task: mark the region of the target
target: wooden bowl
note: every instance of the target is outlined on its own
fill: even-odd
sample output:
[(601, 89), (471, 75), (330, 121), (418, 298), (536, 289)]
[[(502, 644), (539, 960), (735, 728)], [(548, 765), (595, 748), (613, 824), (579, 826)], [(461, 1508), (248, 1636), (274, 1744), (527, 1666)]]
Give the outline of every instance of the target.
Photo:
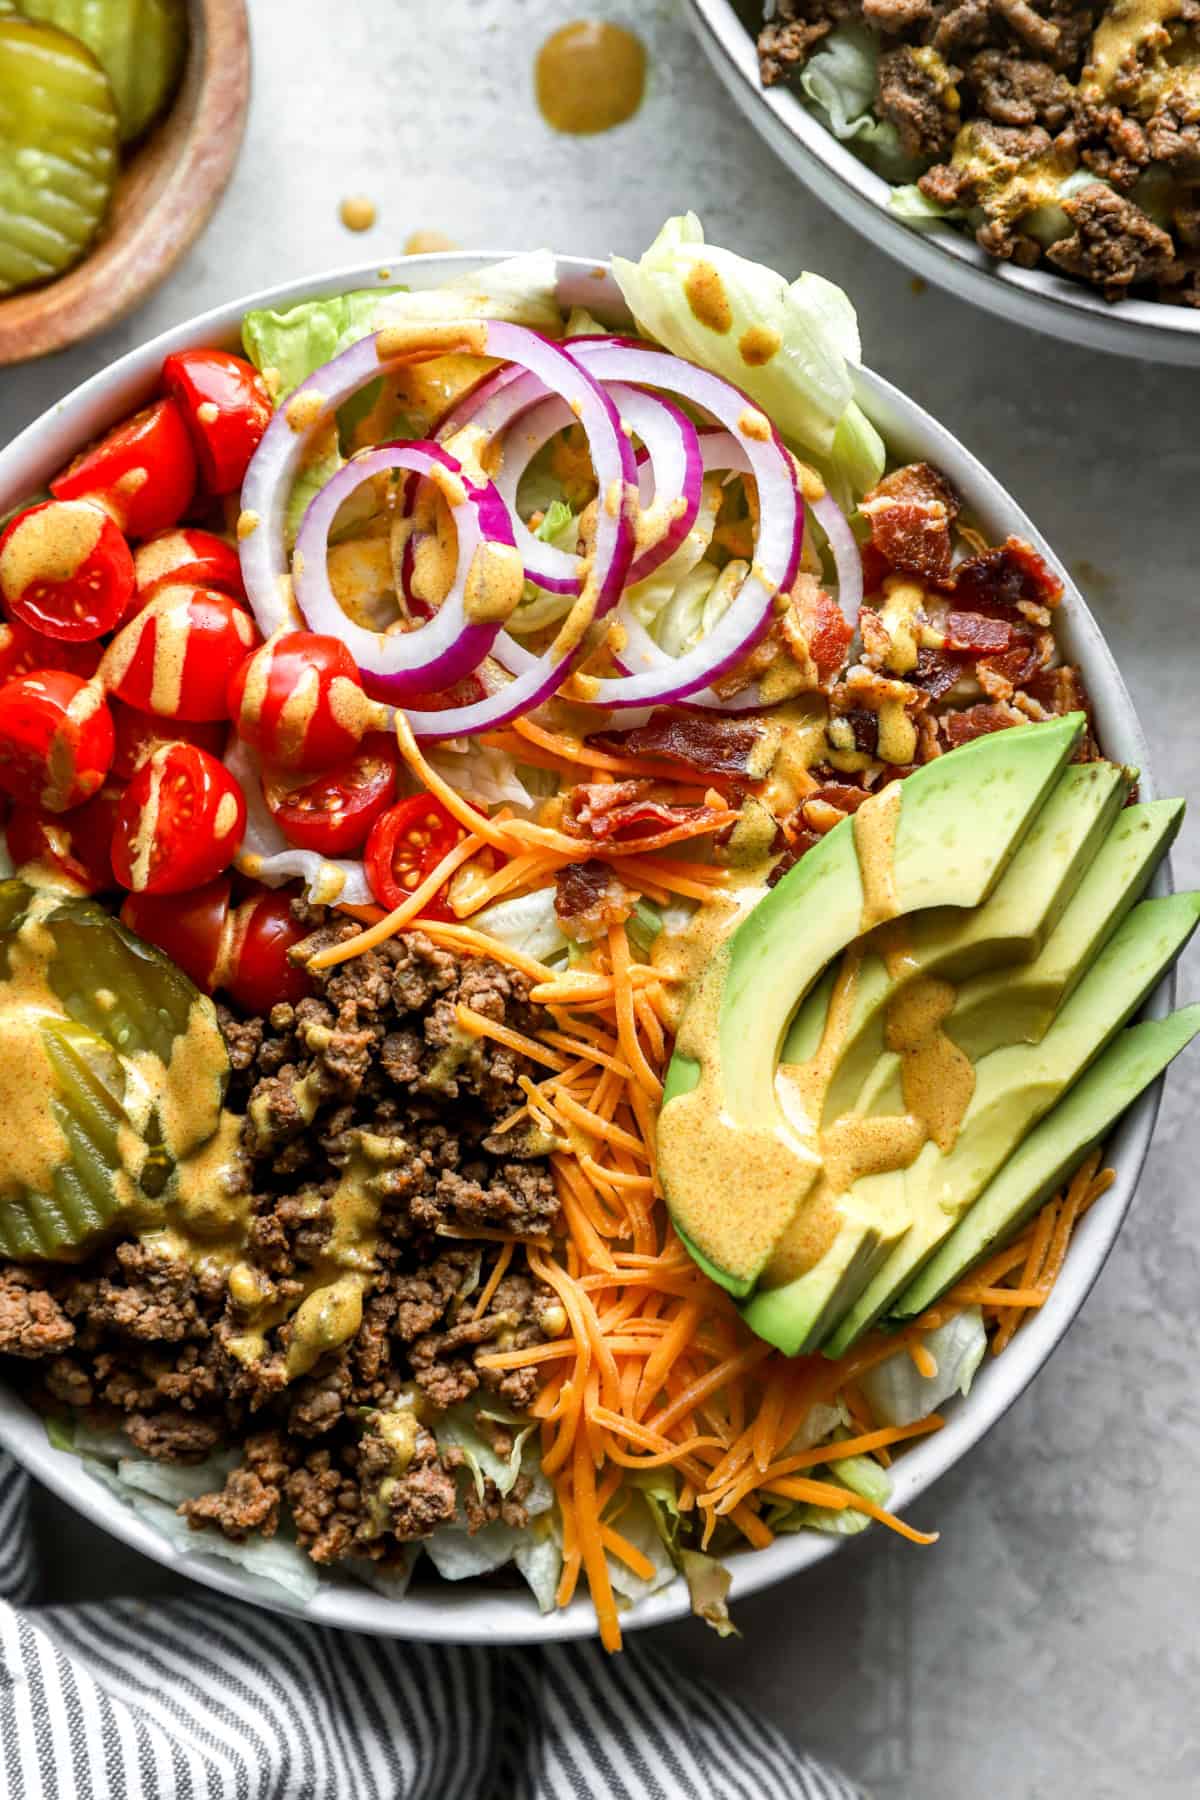
[(188, 58), (181, 85), (169, 112), (123, 162), (111, 214), (100, 238), (80, 263), (53, 282), (0, 299), (0, 366), (31, 360), (65, 348), (109, 326), (132, 309), (165, 279), (207, 222), (232, 173), (244, 130), (250, 90), (250, 49), (245, 0), (190, 0)]

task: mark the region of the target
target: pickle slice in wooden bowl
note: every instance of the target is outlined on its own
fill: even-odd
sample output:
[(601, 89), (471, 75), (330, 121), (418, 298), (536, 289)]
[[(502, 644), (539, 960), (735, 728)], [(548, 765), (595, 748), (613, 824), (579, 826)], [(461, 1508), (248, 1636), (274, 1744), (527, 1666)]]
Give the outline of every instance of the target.
[(21, 9), (29, 18), (47, 23), (77, 38), (90, 50), (110, 80), (118, 111), (123, 144), (140, 137), (171, 99), (179, 80), (186, 54), (188, 33), (186, 0), (21, 0)]
[(110, 204), (118, 170), (119, 120), (111, 85), (94, 57), (82, 43), (50, 26), (14, 17), (0, 19), (0, 296), (57, 276), (83, 257), (102, 224)]

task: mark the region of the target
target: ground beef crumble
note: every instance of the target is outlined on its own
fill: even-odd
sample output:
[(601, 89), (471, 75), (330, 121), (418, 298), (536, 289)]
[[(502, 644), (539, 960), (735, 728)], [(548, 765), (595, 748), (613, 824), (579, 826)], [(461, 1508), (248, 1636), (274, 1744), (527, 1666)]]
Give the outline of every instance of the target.
[[(245, 1116), (238, 1182), (251, 1212), (236, 1295), (223, 1268), (207, 1272), (141, 1242), (120, 1242), (74, 1269), (0, 1265), (0, 1364), (42, 1409), (82, 1411), (92, 1423), (121, 1424), (141, 1456), (189, 1464), (234, 1447), (241, 1457), (222, 1487), (182, 1507), (195, 1530), (216, 1529), (233, 1539), (274, 1534), (285, 1520), (313, 1559), (322, 1565), (355, 1556), (396, 1563), (403, 1547), (456, 1517), (473, 1531), (495, 1518), (522, 1525), (527, 1482), (504, 1497), (488, 1482), (481, 1498), (454, 1451), (441, 1455), (431, 1427), (446, 1409), (482, 1393), (501, 1411), (525, 1411), (537, 1392), (536, 1370), (489, 1373), (476, 1364), (481, 1349), (536, 1344), (555, 1296), (531, 1277), (520, 1245), (481, 1318), (474, 1303), (507, 1236), (544, 1237), (560, 1224), (544, 1139), (526, 1129), (498, 1129), (522, 1103), (519, 1076), (535, 1072), (526, 1060), (498, 1043), (460, 1030), (457, 1005), (527, 1033), (539, 1023), (524, 976), (491, 961), (457, 956), (413, 932), (319, 975), (312, 996), (253, 1019), (219, 1008), (232, 1062), (229, 1107)], [(350, 1339), (289, 1378), (290, 1315), (320, 1275), (333, 1230), (333, 1196), (366, 1132), (380, 1157), (378, 1233), (360, 1326)], [(310, 951), (353, 934), (350, 922), (296, 903)], [(252, 1314), (246, 1291), (270, 1323), (257, 1356), (239, 1354)], [(395, 1413), (410, 1414), (414, 1435), (400, 1458), (385, 1425)]]

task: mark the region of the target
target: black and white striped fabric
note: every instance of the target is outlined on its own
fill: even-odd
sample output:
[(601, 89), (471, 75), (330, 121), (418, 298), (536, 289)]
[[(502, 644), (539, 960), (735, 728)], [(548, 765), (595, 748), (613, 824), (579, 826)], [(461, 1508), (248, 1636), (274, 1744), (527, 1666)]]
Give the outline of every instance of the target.
[(638, 1642), (614, 1659), (589, 1644), (536, 1651), (416, 1646), (308, 1626), (217, 1597), (38, 1608), (29, 1514), (30, 1480), (0, 1453), (0, 1794), (7, 1800), (715, 1800), (860, 1800), (859, 1789), (788, 1746), (776, 1730), (713, 1690), (685, 1678)]

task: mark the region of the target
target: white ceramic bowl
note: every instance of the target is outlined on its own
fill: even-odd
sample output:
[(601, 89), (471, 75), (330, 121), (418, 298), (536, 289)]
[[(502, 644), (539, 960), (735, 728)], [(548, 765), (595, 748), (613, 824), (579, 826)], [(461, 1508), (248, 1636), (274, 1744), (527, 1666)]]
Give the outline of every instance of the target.
[[(11, 1392), (0, 1388), (0, 1443), (62, 1499), (125, 1543), (219, 1591), (328, 1624), (403, 1638), (457, 1642), (530, 1643), (588, 1636), (596, 1629), (590, 1603), (581, 1596), (565, 1611), (542, 1618), (528, 1594), (467, 1583), (417, 1587), (398, 1604), (346, 1578), (333, 1578), (304, 1609), (289, 1603), (280, 1590), (209, 1556), (178, 1553), (115, 1496), (86, 1475), (78, 1458), (50, 1447), (42, 1422)], [(1039, 1370), (1083, 1303), (1115, 1240), (1134, 1192), (1153, 1129), (1160, 1095), (1157, 1085), (1130, 1110), (1110, 1144), (1119, 1179), (1085, 1218), (1048, 1304), (1027, 1322), (1000, 1360), (988, 1359), (967, 1400), (950, 1405), (947, 1426), (896, 1461), (894, 1505), (902, 1512), (985, 1434)], [(1153, 797), (1145, 740), (1127, 691), (1097, 626), (1069, 576), (1013, 499), (975, 458), (918, 406), (879, 377), (864, 370), (856, 378), (858, 397), (899, 457), (929, 460), (949, 477), (992, 542), (1014, 532), (1031, 541), (1054, 564), (1067, 586), (1059, 616), (1065, 651), (1081, 666), (1093, 699), (1101, 743), (1115, 760), (1141, 768), (1143, 797)], [(277, 287), (207, 313), (156, 338), (89, 380), (0, 452), (0, 515), (52, 475), (89, 437), (118, 420), (149, 397), (165, 354), (186, 347), (236, 341), (241, 315), (250, 307), (288, 304), (379, 282), (375, 264)], [(769, 1549), (736, 1557), (732, 1595), (736, 1599), (809, 1567), (834, 1553), (838, 1538), (796, 1535), (779, 1538)], [(602, 267), (572, 257), (558, 261), (564, 304), (584, 303), (606, 321), (627, 322), (619, 294)], [(431, 286), (492, 258), (459, 253), (405, 259), (404, 280), (413, 287)], [(678, 1581), (627, 1616), (631, 1628), (659, 1623), (686, 1613), (688, 1598)], [(1167, 980), (1149, 1004), (1153, 1017), (1168, 1011), (1173, 984)]]
[(1160, 362), (1200, 366), (1200, 310), (1137, 299), (1110, 304), (1087, 286), (1042, 269), (1028, 270), (986, 256), (968, 233), (943, 222), (920, 228), (907, 225), (889, 207), (891, 187), (832, 133), (798, 95), (782, 84), (766, 90), (761, 84), (755, 40), (732, 0), (687, 0), (691, 21), (714, 69), (758, 133), (806, 186), (867, 238), (926, 279), (1003, 317), (1085, 347)]

